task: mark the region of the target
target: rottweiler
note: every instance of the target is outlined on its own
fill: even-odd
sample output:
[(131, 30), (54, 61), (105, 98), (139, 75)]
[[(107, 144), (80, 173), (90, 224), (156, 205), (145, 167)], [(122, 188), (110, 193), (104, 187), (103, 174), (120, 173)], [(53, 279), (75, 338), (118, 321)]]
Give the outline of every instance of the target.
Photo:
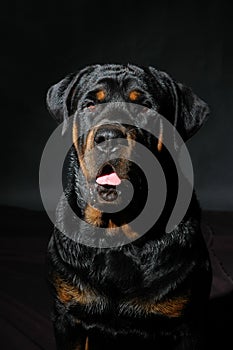
[[(71, 124), (72, 145), (64, 162), (63, 175), (64, 194), (58, 204), (56, 220), (60, 225), (56, 225), (48, 247), (48, 278), (53, 298), (53, 321), (57, 350), (128, 349), (140, 349), (144, 346), (148, 349), (205, 349), (205, 324), (212, 276), (208, 252), (200, 229), (201, 211), (193, 189), (190, 202), (182, 220), (168, 233), (166, 227), (176, 201), (179, 185), (176, 165), (165, 143), (166, 130), (163, 126), (162, 116), (173, 126), (174, 132), (173, 146), (178, 154), (182, 146), (176, 142), (175, 130), (185, 143), (203, 124), (209, 114), (209, 107), (186, 86), (177, 82), (166, 73), (153, 67), (113, 64), (95, 64), (69, 75), (49, 89), (47, 96), (48, 110), (62, 126), (62, 134), (65, 135)], [(166, 198), (160, 215), (142, 236), (137, 233), (137, 226), (130, 224), (139, 216), (146, 205), (150, 189), (144, 171), (130, 156), (138, 142), (150, 151), (162, 167), (166, 182)], [(77, 236), (88, 237), (87, 244), (66, 233), (68, 229), (67, 204), (79, 219), (76, 226)], [(156, 115), (158, 130), (156, 135), (147, 127), (152, 114)], [(128, 202), (126, 197), (129, 181), (133, 187), (133, 194)], [(126, 146), (122, 155), (120, 139)], [(119, 203), (126, 201), (126, 205), (122, 209)], [(155, 194), (154, 199), (155, 208), (158, 199)], [(106, 240), (106, 246), (97, 244)], [(112, 244), (113, 237), (119, 244)]]

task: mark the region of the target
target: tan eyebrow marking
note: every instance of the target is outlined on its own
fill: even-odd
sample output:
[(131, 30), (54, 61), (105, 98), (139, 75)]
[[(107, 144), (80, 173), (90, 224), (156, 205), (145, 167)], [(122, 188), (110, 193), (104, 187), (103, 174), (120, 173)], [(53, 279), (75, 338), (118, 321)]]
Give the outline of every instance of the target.
[(101, 102), (102, 101), (106, 98), (106, 91), (104, 90), (100, 90), (96, 92), (96, 96), (97, 100)]
[(131, 101), (135, 101), (138, 100), (141, 95), (142, 94), (138, 91), (136, 90), (134, 90), (129, 93), (129, 98)]

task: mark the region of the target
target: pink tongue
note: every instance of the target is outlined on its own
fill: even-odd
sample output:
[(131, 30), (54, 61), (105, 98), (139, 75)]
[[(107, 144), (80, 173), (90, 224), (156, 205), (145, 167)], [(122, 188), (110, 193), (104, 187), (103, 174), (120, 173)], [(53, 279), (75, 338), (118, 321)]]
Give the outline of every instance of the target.
[(100, 185), (109, 185), (116, 186), (120, 184), (121, 182), (121, 180), (115, 172), (107, 175), (105, 175), (101, 176), (96, 179), (96, 182)]

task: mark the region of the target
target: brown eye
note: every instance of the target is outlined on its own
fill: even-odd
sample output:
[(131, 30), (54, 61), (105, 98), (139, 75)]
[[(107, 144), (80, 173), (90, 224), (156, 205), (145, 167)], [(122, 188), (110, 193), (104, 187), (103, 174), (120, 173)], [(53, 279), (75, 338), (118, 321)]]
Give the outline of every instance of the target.
[(96, 98), (99, 102), (103, 101), (106, 97), (106, 91), (102, 90), (98, 90), (100, 91), (96, 92)]
[(135, 90), (134, 90), (129, 93), (129, 97), (130, 101), (137, 101), (141, 95), (141, 93), (139, 91)]

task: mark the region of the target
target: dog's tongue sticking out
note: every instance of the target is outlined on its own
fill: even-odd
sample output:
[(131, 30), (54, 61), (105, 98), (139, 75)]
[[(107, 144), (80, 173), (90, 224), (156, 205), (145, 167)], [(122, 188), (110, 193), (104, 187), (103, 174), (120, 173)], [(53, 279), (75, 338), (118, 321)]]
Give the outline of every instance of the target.
[(120, 185), (121, 181), (121, 180), (115, 172), (113, 172), (113, 173), (101, 176), (96, 179), (96, 182), (100, 185), (106, 185), (115, 186)]

